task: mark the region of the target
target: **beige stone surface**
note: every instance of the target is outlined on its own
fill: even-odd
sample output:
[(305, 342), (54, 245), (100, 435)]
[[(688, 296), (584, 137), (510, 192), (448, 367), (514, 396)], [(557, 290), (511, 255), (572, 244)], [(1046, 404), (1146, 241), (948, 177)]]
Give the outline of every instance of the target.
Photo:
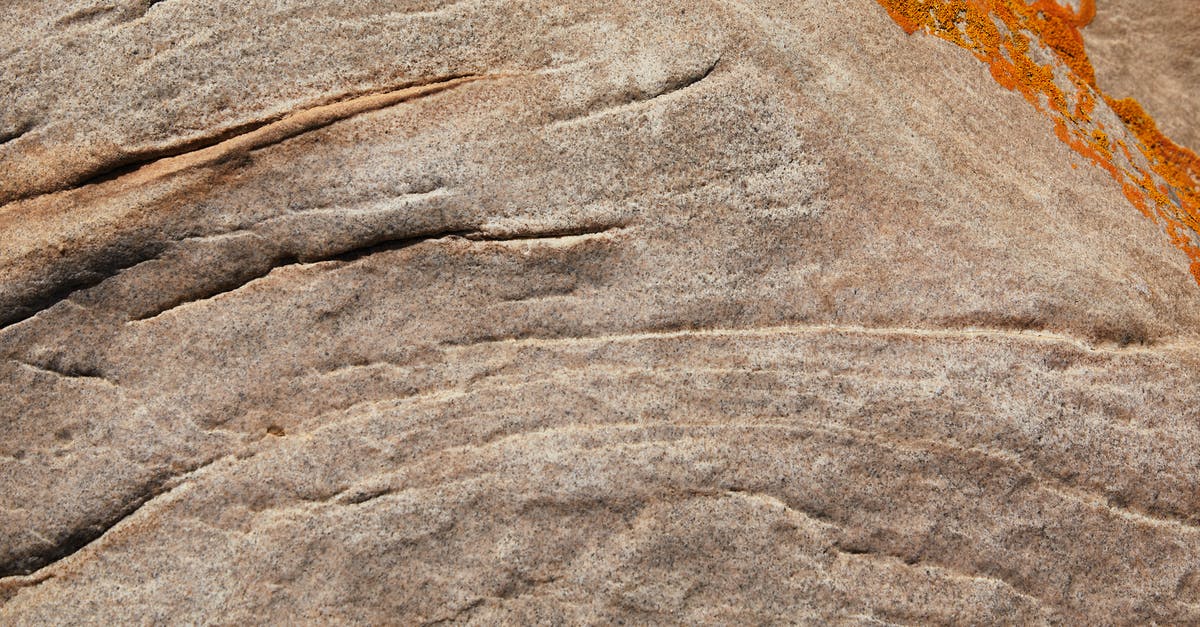
[(15, 34), (0, 56), (0, 394), (0, 623), (803, 623), (1183, 623), (1200, 621), (1200, 291), (1182, 254), (1124, 198), (1119, 185), (1055, 138), (1051, 124), (958, 47), (931, 37), (907, 36), (874, 0), (307, 2), (17, 0), (0, 9), (0, 26)]
[(1099, 0), (1096, 18), (1084, 31), (1091, 59), (1096, 66), (1097, 76), (1102, 88), (1118, 97), (1135, 97), (1146, 107), (1169, 137), (1194, 151), (1200, 149), (1200, 86), (1200, 4), (1192, 0), (1160, 0), (1152, 3), (1138, 0)]

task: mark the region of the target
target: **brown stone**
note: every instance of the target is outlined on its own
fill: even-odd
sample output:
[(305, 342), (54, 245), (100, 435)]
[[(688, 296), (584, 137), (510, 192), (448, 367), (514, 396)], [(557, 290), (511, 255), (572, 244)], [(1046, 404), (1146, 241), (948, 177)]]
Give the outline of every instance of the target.
[[(0, 98), (0, 432), (0, 623), (729, 623), (1186, 623), (1200, 620), (1200, 291), (1186, 257), (1126, 199), (1116, 181), (1055, 138), (1053, 125), (961, 48), (929, 36), (908, 36), (874, 0), (392, 2), (19, 0), (0, 10)], [(1098, 54), (1099, 78), (1141, 97), (1170, 133), (1195, 127), (1195, 64), (1159, 62), (1153, 82)], [(1122, 46), (1189, 46), (1156, 42), (1161, 20), (1127, 20), (1115, 31), (1102, 4), (1094, 27)]]

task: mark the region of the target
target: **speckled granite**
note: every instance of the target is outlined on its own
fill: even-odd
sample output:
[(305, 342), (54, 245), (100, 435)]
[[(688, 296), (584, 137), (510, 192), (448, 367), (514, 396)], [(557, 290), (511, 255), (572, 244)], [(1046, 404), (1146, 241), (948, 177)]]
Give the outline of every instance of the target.
[[(1184, 623), (1200, 621), (1200, 292), (1185, 255), (1127, 200), (1119, 183), (1056, 138), (1051, 123), (962, 49), (931, 36), (907, 35), (875, 0), (390, 2), (17, 0), (0, 9), (0, 26), (15, 34), (0, 50), (0, 620), (2, 624), (482, 623)], [(1186, 105), (1162, 112), (1150, 110), (1186, 126)]]

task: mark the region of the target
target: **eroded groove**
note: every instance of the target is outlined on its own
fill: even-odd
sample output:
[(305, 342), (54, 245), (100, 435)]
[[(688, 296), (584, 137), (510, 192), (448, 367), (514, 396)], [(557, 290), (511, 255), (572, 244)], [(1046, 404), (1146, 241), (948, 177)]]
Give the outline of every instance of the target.
[(397, 490), (390, 488), (381, 488), (366, 490), (352, 488), (336, 496), (332, 500), (337, 503), (343, 505), (354, 505), (361, 504), (386, 496), (396, 493)]
[(1042, 608), (1054, 607), (1054, 604), (1039, 596), (1021, 590), (1012, 582), (1001, 576), (963, 571), (944, 563), (934, 562), (924, 563), (920, 559), (891, 552), (873, 550), (862, 546), (838, 541), (833, 543), (831, 547), (833, 551), (854, 558), (891, 561), (915, 569), (931, 568), (950, 578), (990, 582), (1001, 587), (1010, 593), (1033, 603)]
[(579, 115), (557, 120), (554, 126), (574, 124), (647, 103), (652, 101), (687, 89), (701, 82), (711, 76), (722, 60), (719, 55), (713, 62), (699, 71), (684, 76), (676, 80), (668, 82), (658, 92), (647, 94), (637, 94), (626, 97), (614, 104), (610, 101), (609, 106), (585, 112)]
[(273, 258), (268, 266), (242, 273), (221, 282), (212, 288), (194, 292), (128, 320), (132, 323), (149, 321), (176, 309), (198, 302), (213, 299), (223, 294), (235, 291), (280, 269), (292, 266), (332, 262), (351, 263), (379, 253), (408, 248), (427, 241), (434, 241), (457, 237), (472, 241), (489, 242), (568, 238), (604, 233), (621, 227), (612, 225), (565, 228), (547, 232), (523, 233), (500, 236), (488, 235), (481, 231), (469, 229), (445, 230), (393, 239), (372, 240), (360, 246), (324, 256), (307, 256), (295, 253), (281, 254)]
[(254, 281), (266, 276), (276, 269), (299, 264), (298, 258), (293, 255), (279, 255), (271, 259), (268, 265), (256, 268), (243, 268), (241, 272), (226, 277), (214, 284), (184, 294), (146, 312), (130, 318), (128, 322), (138, 322), (150, 320), (168, 312), (193, 303), (215, 298), (223, 294), (237, 290)]
[(658, 94), (653, 97), (655, 98), (661, 97), (672, 93), (686, 89), (708, 78), (718, 66), (722, 60), (719, 54), (716, 59), (699, 73), (687, 76), (678, 81), (668, 84), (664, 90)]
[(25, 297), (24, 301), (1, 303), (9, 309), (0, 313), (0, 332), (31, 318), (70, 298), (74, 294), (90, 289), (130, 268), (158, 257), (168, 247), (169, 243), (156, 241), (140, 245), (132, 250), (123, 246), (124, 242), (114, 242), (108, 249), (96, 252), (77, 260), (76, 267), (83, 266), (86, 270), (58, 278), (55, 285), (39, 294)]
[[(738, 426), (738, 429), (793, 431), (809, 431), (833, 438), (843, 438), (856, 444), (905, 453), (925, 454), (932, 453), (949, 457), (970, 457), (1008, 470), (1017, 480), (1016, 487), (1042, 490), (1063, 500), (1119, 518), (1132, 525), (1171, 528), (1175, 533), (1200, 534), (1200, 524), (1176, 515), (1159, 515), (1126, 506), (1110, 503), (1105, 496), (1090, 492), (1085, 485), (1067, 483), (1029, 468), (1023, 460), (1012, 455), (950, 441), (941, 441), (924, 438), (891, 437), (847, 425), (822, 421), (801, 420), (793, 422), (767, 421)], [(478, 444), (462, 444), (441, 449), (436, 454), (441, 455), (451, 452), (463, 452), (500, 447), (518, 440), (555, 434), (612, 430), (642, 431), (669, 426), (689, 429), (728, 428), (729, 424), (702, 422), (680, 424), (661, 422), (637, 422), (607, 423), (592, 426), (577, 424), (507, 434)], [(836, 522), (820, 513), (812, 512), (813, 516), (822, 522)], [(429, 458), (432, 454), (408, 461), (405, 465), (419, 464)], [(330, 426), (347, 422), (328, 423), (312, 433), (318, 433)], [(696, 491), (697, 494), (712, 495), (707, 491)], [(740, 488), (741, 492), (754, 491), (749, 488)]]
[(0, 146), (16, 140), (23, 136), (33, 129), (33, 125), (27, 123), (18, 126), (11, 131), (0, 133)]
[(526, 233), (495, 233), (473, 232), (465, 234), (463, 238), (474, 241), (510, 241), (552, 239), (597, 235), (625, 228), (625, 224), (590, 224)]
[(827, 513), (815, 509), (803, 508), (790, 504), (781, 498), (770, 493), (738, 487), (728, 487), (722, 492), (716, 492), (708, 493), (700, 491), (693, 491), (704, 496), (725, 496), (758, 501), (773, 507), (778, 507), (789, 513), (803, 518), (814, 524), (838, 528)]
[(328, 261), (337, 261), (347, 263), (356, 261), (379, 253), (407, 248), (423, 242), (444, 239), (454, 237), (465, 237), (475, 232), (470, 230), (448, 230), (425, 235), (420, 235), (396, 239), (388, 239), (363, 245), (323, 259), (314, 260), (313, 262)]
[[(355, 116), (434, 94), (474, 81), (499, 77), (504, 75), (469, 75), (439, 78), (429, 82), (310, 108), (274, 121), (250, 123), (228, 133), (193, 142), (189, 150), (162, 151), (149, 158), (128, 162), (115, 169), (111, 168), (92, 176), (89, 181), (69, 189), (109, 180), (124, 179), (130, 184), (139, 184), (187, 169), (214, 164), (270, 146)], [(160, 255), (167, 244), (160, 243), (144, 254), (121, 255), (117, 262), (89, 264), (85, 261), (75, 266), (96, 265), (81, 278), (65, 281), (23, 302), (9, 304), (9, 312), (0, 313), (0, 332), (49, 308), (76, 292), (93, 287), (123, 270)]]
[(144, 11), (142, 13), (143, 16), (147, 14), (153, 7), (166, 1), (167, 0), (149, 0)]
[(28, 577), (87, 548), (125, 520), (134, 515), (155, 498), (168, 494), (186, 483), (185, 479), (224, 458), (216, 458), (195, 465), (179, 473), (156, 477), (145, 483), (136, 495), (125, 505), (108, 517), (88, 523), (74, 530), (51, 546), (13, 558), (6, 562), (0, 562), (0, 584), (8, 577)]
[(85, 174), (71, 186), (48, 192), (13, 199), (13, 201), (22, 200), (32, 197), (66, 192), (119, 179), (157, 162), (208, 148), (255, 131), (281, 119), (284, 116), (277, 116), (267, 119), (254, 121), (234, 126), (222, 132), (190, 140), (168, 147), (138, 151), (124, 155)]
[[(756, 425), (755, 429), (765, 428), (796, 432), (810, 431), (833, 439), (844, 438), (852, 444), (900, 452), (948, 452), (991, 457), (987, 452), (925, 440), (906, 440), (898, 441), (880, 440), (869, 432), (847, 427), (834, 427), (821, 422), (806, 422), (802, 424), (781, 423)], [(986, 569), (964, 571), (937, 557), (927, 558), (921, 553), (891, 551), (868, 540), (866, 544), (834, 542), (833, 549), (845, 554), (864, 556), (880, 555), (892, 558), (910, 567), (926, 564), (958, 576), (997, 581), (1017, 593), (1041, 603), (1047, 603), (1036, 591)], [(508, 436), (482, 446), (470, 444), (450, 447), (404, 462), (404, 466), (420, 464), (437, 455), (445, 455), (449, 452), (478, 450), (501, 446), (533, 435), (562, 434), (578, 431), (597, 431), (613, 429), (644, 431), (667, 426), (670, 422), (630, 423), (595, 425), (574, 425), (550, 428)], [(702, 487), (677, 490), (677, 494), (713, 498), (732, 495), (765, 497), (789, 510), (802, 513), (819, 523), (844, 529), (849, 521), (835, 518), (799, 505), (795, 505), (752, 487), (707, 489)], [(1063, 500), (1093, 507), (1125, 519), (1129, 523), (1143, 525), (1174, 524), (1195, 532), (1184, 523), (1157, 520), (1103, 506), (1057, 486), (1042, 477), (1035, 489), (1042, 490)], [(697, 423), (686, 425), (690, 429), (716, 428), (723, 429), (728, 425), (716, 423)], [(637, 440), (640, 446), (688, 436), (674, 434), (668, 439)], [(1002, 458), (991, 459), (1018, 472), (1025, 470)]]
[(274, 256), (267, 265), (238, 273), (208, 288), (191, 292), (129, 320), (129, 322), (140, 322), (149, 321), (176, 309), (195, 303), (213, 299), (227, 293), (236, 291), (257, 280), (265, 277), (277, 270), (293, 266), (306, 265), (327, 262), (351, 262), (379, 252), (402, 249), (427, 241), (462, 235), (468, 231), (453, 230), (441, 231), (395, 239), (374, 240), (360, 246), (325, 256), (311, 257), (292, 252), (281, 253)]
[(167, 147), (133, 152), (78, 176), (73, 183), (54, 189), (35, 191), (10, 198), (5, 204), (38, 197), (56, 194), (108, 181), (128, 178), (129, 184), (138, 184), (188, 169), (217, 163), (273, 145), (346, 119), (438, 93), (474, 81), (499, 78), (507, 75), (455, 74), (408, 83), (404, 86), (340, 96), (331, 101), (295, 111), (245, 123), (223, 131)]
[(0, 579), (0, 608), (17, 594), (21, 589), (25, 588), (34, 587), (54, 577), (51, 573), (40, 573), (35, 575), (25, 576), (15, 576), (3, 579)]
[(115, 383), (103, 375), (98, 369), (90, 368), (66, 367), (59, 367), (52, 364), (36, 364), (19, 360), (10, 360), (11, 362), (34, 371), (62, 379), (74, 379), (91, 380), (108, 384), (115, 385)]
[(786, 335), (839, 334), (950, 340), (1006, 340), (1033, 343), (1067, 344), (1084, 352), (1116, 355), (1131, 354), (1157, 354), (1165, 351), (1200, 347), (1194, 338), (1180, 338), (1173, 342), (1160, 341), (1144, 346), (1135, 344), (1109, 346), (1097, 345), (1083, 338), (1051, 331), (1021, 331), (1004, 328), (976, 327), (945, 328), (893, 327), (827, 323), (823, 324), (800, 324), (753, 327), (713, 328), (667, 328), (621, 333), (558, 337), (554, 336), (488, 337), (443, 342), (443, 345), (462, 349), (499, 343), (510, 343), (518, 346), (523, 345), (653, 341), (679, 338), (760, 337), (774, 335)]

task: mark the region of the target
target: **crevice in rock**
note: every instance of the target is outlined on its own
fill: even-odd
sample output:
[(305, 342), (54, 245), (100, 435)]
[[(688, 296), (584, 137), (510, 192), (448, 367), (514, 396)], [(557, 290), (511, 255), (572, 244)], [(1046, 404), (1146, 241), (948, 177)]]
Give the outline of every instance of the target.
[[(244, 124), (236, 128), (168, 148), (141, 152), (108, 164), (87, 176), (69, 189), (149, 172), (149, 177), (163, 176), (186, 169), (219, 163), (287, 140), (355, 116), (435, 94), (473, 81), (500, 77), (504, 75), (452, 75), (408, 84), (401, 88), (372, 92), (305, 109), (286, 115)], [(87, 259), (72, 259), (72, 273), (66, 280), (46, 281), (50, 286), (18, 302), (3, 303), (9, 311), (0, 314), (0, 332), (49, 308), (78, 291), (93, 287), (121, 271), (160, 255), (170, 242), (156, 242), (149, 246), (141, 245), (134, 251), (121, 251), (116, 247)], [(67, 191), (60, 189), (23, 198)], [(86, 268), (81, 272), (74, 269)]]
[(403, 249), (428, 241), (457, 237), (464, 238), (475, 231), (457, 229), (437, 232), (426, 235), (420, 235), (395, 239), (390, 239), (369, 243), (328, 257), (309, 260), (307, 263), (317, 263), (327, 261), (334, 261), (346, 263), (353, 262), (378, 253)]
[(531, 335), (516, 337), (504, 337), (488, 335), (443, 341), (440, 345), (467, 348), (502, 342), (514, 342), (530, 344), (545, 343), (630, 342), (692, 337), (760, 336), (771, 335), (804, 334), (859, 335), (938, 340), (956, 340), (989, 339), (1067, 345), (1083, 353), (1120, 354), (1147, 353), (1198, 346), (1192, 337), (1183, 337), (1168, 341), (1159, 338), (1152, 344), (1096, 344), (1086, 338), (1048, 330), (1024, 331), (970, 324), (969, 318), (960, 318), (961, 326), (935, 327), (870, 326), (832, 323), (800, 324), (785, 324), (768, 326), (718, 327), (664, 326), (633, 331), (579, 336)]
[(128, 322), (145, 322), (189, 304), (214, 298), (239, 289), (278, 270), (292, 266), (330, 262), (351, 263), (379, 253), (407, 248), (425, 242), (457, 237), (472, 241), (500, 242), (504, 241), (554, 239), (604, 233), (621, 227), (614, 225), (565, 228), (546, 232), (522, 233), (500, 236), (488, 235), (478, 230), (462, 229), (444, 230), (392, 239), (370, 240), (359, 246), (331, 254), (320, 256), (308, 256), (291, 252), (281, 254), (274, 257), (269, 265), (239, 274), (206, 289), (192, 292), (172, 301), (168, 305), (158, 307), (133, 318)]
[(727, 487), (722, 490), (711, 491), (705, 490), (693, 490), (688, 493), (695, 496), (711, 497), (728, 496), (759, 500), (781, 508), (787, 512), (808, 519), (818, 524), (836, 527), (840, 526), (825, 512), (814, 508), (804, 507), (788, 502), (781, 498), (770, 493), (741, 487)]
[(88, 379), (115, 385), (113, 381), (108, 378), (98, 369), (94, 367), (75, 365), (64, 366), (52, 363), (38, 364), (14, 359), (10, 361), (35, 371), (63, 379)]
[(251, 121), (189, 140), (178, 142), (169, 146), (133, 151), (110, 160), (74, 177), (71, 183), (55, 188), (35, 190), (5, 199), (5, 204), (68, 191), (117, 179), (161, 165), (161, 176), (194, 167), (214, 164), (273, 145), (346, 119), (438, 93), (473, 81), (504, 76), (463, 73), (422, 79), (398, 86), (336, 96), (300, 109)]
[(339, 504), (344, 505), (356, 505), (365, 503), (389, 495), (394, 494), (397, 490), (390, 488), (382, 488), (366, 490), (356, 489), (352, 488), (331, 499)]
[(167, 0), (149, 0), (147, 3), (145, 8), (142, 13), (143, 16), (147, 14), (153, 7), (166, 1)]
[(1018, 596), (1034, 602), (1040, 607), (1052, 607), (1056, 605), (1030, 590), (1026, 590), (1004, 577), (993, 573), (966, 571), (943, 562), (933, 560), (927, 561), (921, 559), (919, 555), (907, 555), (852, 543), (836, 542), (830, 547), (836, 552), (853, 558), (883, 560), (887, 560), (911, 568), (920, 568), (931, 567), (941, 571), (952, 577), (993, 582)]
[(171, 311), (190, 304), (215, 298), (223, 294), (235, 291), (280, 269), (300, 265), (308, 265), (325, 262), (351, 262), (379, 252), (402, 249), (427, 241), (462, 235), (468, 231), (450, 230), (381, 241), (372, 241), (356, 247), (325, 256), (311, 257), (289, 251), (274, 256), (266, 266), (248, 269), (244, 272), (238, 273), (204, 289), (191, 292), (131, 319), (130, 322), (148, 321)]
[(42, 573), (37, 575), (25, 576), (15, 576), (3, 579), (0, 579), (0, 608), (15, 596), (21, 589), (26, 588), (34, 587), (46, 581), (54, 578), (54, 575), (49, 573)]
[(295, 255), (284, 254), (273, 258), (266, 267), (244, 269), (213, 284), (186, 293), (146, 312), (130, 318), (129, 322), (139, 322), (151, 320), (161, 315), (189, 304), (212, 299), (223, 294), (237, 290), (254, 281), (268, 275), (276, 269), (299, 264), (299, 259)]
[(706, 67), (700, 72), (688, 75), (679, 80), (667, 84), (663, 90), (649, 99), (650, 100), (686, 89), (706, 79), (711, 75), (721, 62), (721, 57), (719, 54), (714, 61)]
[(562, 118), (555, 121), (555, 125), (566, 124), (571, 124), (601, 116), (611, 112), (650, 102), (656, 99), (685, 90), (703, 81), (712, 75), (721, 62), (719, 54), (715, 60), (698, 71), (689, 73), (675, 80), (669, 81), (659, 89), (651, 93), (627, 93), (617, 98), (613, 98), (599, 104), (606, 105), (596, 109), (585, 111), (580, 114)]
[(34, 124), (24, 123), (9, 131), (0, 132), (0, 146), (8, 143), (20, 138), (32, 130)]
[(217, 457), (195, 465), (179, 473), (158, 476), (147, 481), (126, 504), (108, 516), (85, 523), (47, 547), (18, 555), (0, 563), (0, 583), (7, 577), (30, 575), (81, 551), (100, 539), (112, 529), (141, 510), (147, 503), (182, 486), (185, 482), (171, 483), (176, 480), (200, 471), (222, 459)]
[[(253, 132), (279, 120), (283, 116), (277, 116), (272, 118), (245, 123), (214, 134), (190, 140), (164, 148), (143, 150), (126, 154), (84, 173), (69, 187), (46, 193), (50, 194), (65, 192), (118, 179), (162, 160), (185, 155), (218, 145), (224, 142)], [(22, 201), (27, 198), (15, 198)]]
[[(50, 277), (40, 282), (44, 287), (41, 294), (26, 295), (23, 303), (20, 297), (11, 299), (7, 304), (0, 296), (0, 333), (12, 326), (31, 318), (78, 293), (88, 290), (125, 271), (145, 263), (159, 260), (171, 246), (187, 242), (211, 241), (255, 234), (255, 228), (269, 219), (230, 230), (201, 233), (174, 240), (158, 240), (137, 242), (129, 240), (114, 241), (103, 249), (82, 256), (74, 260), (73, 266), (63, 272), (71, 272), (64, 278)], [(430, 188), (407, 196), (417, 197), (437, 192), (440, 188)], [(10, 306), (6, 312), (3, 308), (4, 304)]]
[(625, 224), (588, 224), (584, 225), (524, 233), (498, 233), (492, 234), (480, 232), (471, 232), (463, 235), (464, 238), (473, 241), (511, 241), (549, 239), (576, 237), (591, 235), (598, 235), (624, 228)]
[(12, 326), (31, 318), (69, 298), (74, 294), (97, 286), (112, 277), (143, 262), (157, 258), (169, 246), (167, 242), (156, 241), (140, 244), (133, 248), (126, 247), (127, 242), (115, 242), (105, 250), (86, 255), (76, 261), (70, 275), (57, 281), (49, 280), (50, 287), (21, 301), (5, 303), (9, 307), (8, 311), (0, 312), (0, 333)]

